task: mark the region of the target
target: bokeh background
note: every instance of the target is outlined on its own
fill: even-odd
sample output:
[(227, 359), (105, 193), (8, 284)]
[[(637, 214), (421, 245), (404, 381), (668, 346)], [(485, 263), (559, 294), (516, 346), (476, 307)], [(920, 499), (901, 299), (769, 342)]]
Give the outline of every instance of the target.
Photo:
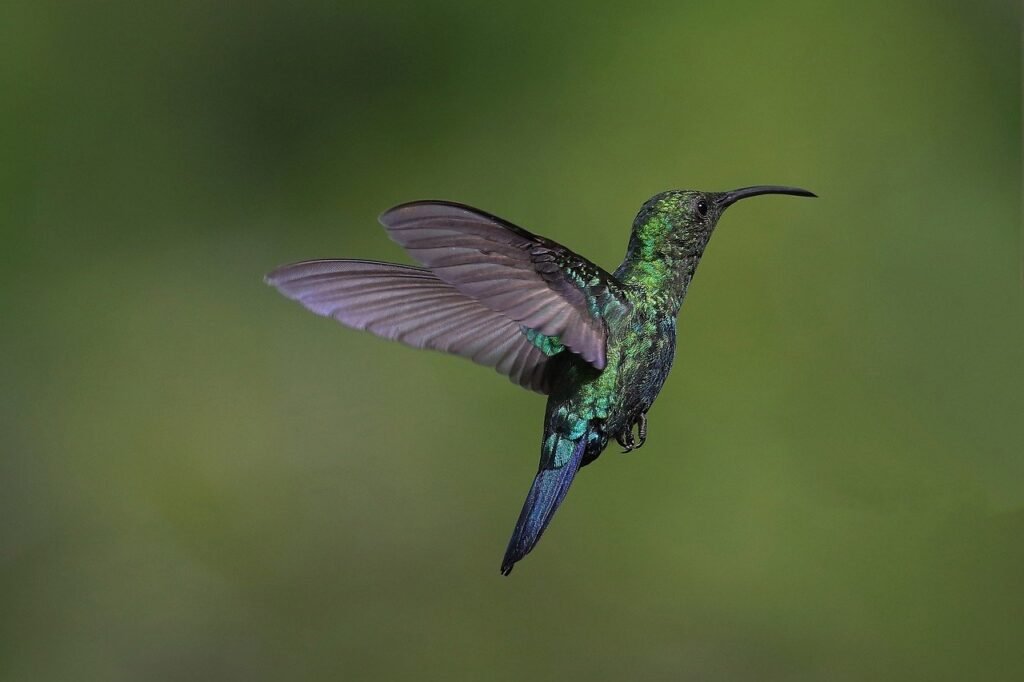
[[(407, 2), (32, 2), (0, 4), (0, 210), (3, 330), (0, 341), (0, 680), (28, 680), (1020, 680), (1024, 674), (1024, 300), (1021, 285), (1021, 8), (1018, 2), (549, 3)], [(682, 310), (677, 367), (652, 413), (648, 446), (626, 457), (612, 449), (582, 474), (542, 544), (507, 580), (497, 575), (501, 555), (536, 466), (544, 400), (471, 363), (382, 341), (314, 317), (261, 283), (262, 273), (292, 259), (350, 256), (409, 261), (374, 222), (380, 210), (414, 198), (448, 198), (476, 205), (562, 242), (610, 268), (621, 258), (634, 212), (654, 192), (673, 187), (720, 189), (762, 182), (806, 185), (821, 199), (762, 198), (737, 205), (722, 221)]]

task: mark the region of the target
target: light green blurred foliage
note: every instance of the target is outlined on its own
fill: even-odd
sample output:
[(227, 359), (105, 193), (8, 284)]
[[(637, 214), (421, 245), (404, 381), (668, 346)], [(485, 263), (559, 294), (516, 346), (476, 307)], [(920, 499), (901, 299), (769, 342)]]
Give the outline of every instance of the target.
[[(0, 680), (560, 679), (715, 680), (1015, 680), (1024, 677), (1024, 322), (1019, 260), (1021, 161), (1019, 2), (707, 3), (248, 2), (13, 2), (0, 4), (0, 223), (3, 267), (0, 390)], [(652, 414), (648, 446), (626, 457), (611, 450), (582, 473), (547, 537), (509, 580), (498, 577), (499, 559), (536, 465), (544, 400), (471, 363), (387, 343), (314, 317), (261, 284), (261, 274), (280, 263), (308, 257), (351, 256), (408, 261), (373, 219), (385, 207), (414, 198), (448, 198), (477, 205), (569, 245), (609, 268), (621, 257), (634, 212), (650, 194), (672, 187), (723, 189), (755, 183), (795, 183), (820, 193), (818, 201), (763, 198), (732, 208), (719, 227), (682, 312), (677, 366)]]

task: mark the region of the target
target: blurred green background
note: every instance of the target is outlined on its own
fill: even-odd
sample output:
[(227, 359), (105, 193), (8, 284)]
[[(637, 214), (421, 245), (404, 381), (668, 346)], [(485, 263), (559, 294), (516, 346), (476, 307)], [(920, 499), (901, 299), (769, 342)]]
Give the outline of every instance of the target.
[[(1020, 4), (931, 2), (523, 3), (488, 6), (475, 2), (31, 2), (0, 4), (0, 214), (4, 334), (0, 335), (0, 680), (549, 680), (1018, 680), (1024, 677), (1024, 323), (1020, 257), (1021, 181)], [(652, 414), (648, 446), (629, 457), (611, 450), (583, 473), (541, 545), (507, 580), (497, 575), (501, 555), (536, 466), (544, 400), (469, 362), (391, 344), (314, 317), (261, 283), (262, 273), (292, 259), (349, 256), (408, 261), (374, 221), (380, 210), (414, 198), (446, 198), (477, 205), (575, 248), (610, 269), (620, 260), (635, 211), (654, 192), (673, 187), (725, 189), (759, 182), (806, 185), (821, 199), (760, 198), (734, 207), (721, 223), (682, 311), (677, 366)]]

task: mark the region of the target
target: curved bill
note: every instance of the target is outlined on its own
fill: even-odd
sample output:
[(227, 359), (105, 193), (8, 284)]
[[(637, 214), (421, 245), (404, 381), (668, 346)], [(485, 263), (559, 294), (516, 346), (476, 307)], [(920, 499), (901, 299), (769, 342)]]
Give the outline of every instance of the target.
[(783, 194), (797, 196), (812, 197), (816, 197), (817, 195), (807, 190), (800, 188), (784, 186), (764, 185), (760, 186), (752, 186), (721, 193), (716, 197), (715, 202), (721, 210), (740, 200), (755, 196), (770, 194)]

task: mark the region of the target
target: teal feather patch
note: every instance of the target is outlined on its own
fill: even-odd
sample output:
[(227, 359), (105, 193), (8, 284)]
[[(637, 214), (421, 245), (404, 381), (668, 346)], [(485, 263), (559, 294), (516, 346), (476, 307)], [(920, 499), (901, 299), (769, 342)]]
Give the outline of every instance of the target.
[(559, 438), (554, 453), (554, 467), (559, 468), (563, 467), (569, 462), (577, 448), (577, 442), (564, 438)]
[(553, 356), (563, 351), (565, 347), (557, 336), (547, 336), (533, 329), (523, 326), (520, 327), (522, 332), (531, 343), (548, 356)]

